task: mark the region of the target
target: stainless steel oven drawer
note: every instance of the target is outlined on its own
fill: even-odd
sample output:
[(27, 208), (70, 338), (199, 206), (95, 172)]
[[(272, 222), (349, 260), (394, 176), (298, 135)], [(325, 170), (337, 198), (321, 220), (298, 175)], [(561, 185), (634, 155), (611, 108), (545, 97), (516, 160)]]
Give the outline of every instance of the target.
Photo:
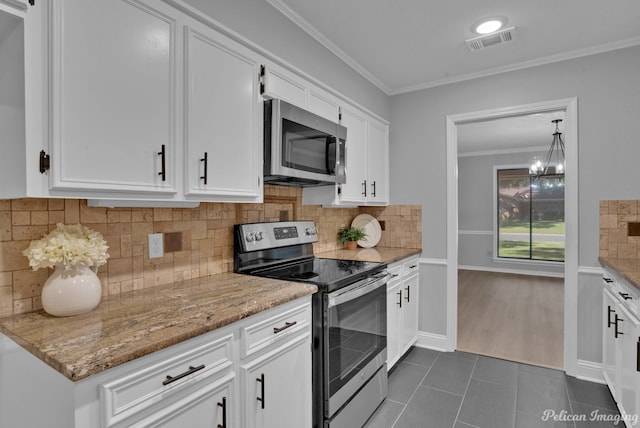
[(363, 426), (365, 423), (387, 396), (388, 385), (387, 368), (385, 363), (350, 402), (333, 418), (325, 421), (324, 428), (350, 428)]

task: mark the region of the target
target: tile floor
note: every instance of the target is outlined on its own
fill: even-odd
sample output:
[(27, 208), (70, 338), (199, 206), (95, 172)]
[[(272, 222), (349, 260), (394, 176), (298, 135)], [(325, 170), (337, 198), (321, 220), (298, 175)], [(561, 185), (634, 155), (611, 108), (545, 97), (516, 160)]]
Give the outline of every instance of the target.
[[(413, 347), (389, 374), (389, 390), (387, 399), (366, 424), (365, 428), (533, 428), (554, 427), (563, 428), (602, 427), (624, 427), (622, 420), (615, 424), (615, 418), (618, 413), (615, 403), (606, 386), (570, 377), (559, 371), (461, 352), (447, 353)], [(564, 420), (543, 419), (545, 410), (558, 416), (565, 414)], [(592, 421), (592, 414), (601, 419)]]

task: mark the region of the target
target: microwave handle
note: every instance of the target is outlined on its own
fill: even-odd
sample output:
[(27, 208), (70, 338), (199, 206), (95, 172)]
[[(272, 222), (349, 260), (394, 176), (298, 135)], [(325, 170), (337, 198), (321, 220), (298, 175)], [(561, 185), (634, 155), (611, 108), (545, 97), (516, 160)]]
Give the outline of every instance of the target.
[(335, 162), (338, 162), (339, 156), (338, 158), (339, 152), (339, 147), (337, 144), (336, 137), (328, 136), (327, 138), (327, 142), (325, 146), (325, 160), (326, 170), (334, 175), (336, 169), (336, 165), (329, 165), (330, 153), (330, 146), (335, 145), (336, 158)]

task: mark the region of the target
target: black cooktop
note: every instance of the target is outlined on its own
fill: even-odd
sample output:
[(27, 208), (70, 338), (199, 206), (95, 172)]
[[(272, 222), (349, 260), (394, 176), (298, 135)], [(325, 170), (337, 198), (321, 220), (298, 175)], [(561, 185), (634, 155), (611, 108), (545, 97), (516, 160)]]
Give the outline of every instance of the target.
[(387, 264), (383, 263), (348, 260), (312, 258), (307, 260), (251, 272), (251, 274), (266, 277), (285, 280), (309, 283), (316, 285), (323, 291), (331, 292), (340, 288), (346, 285), (351, 284), (365, 277), (373, 275), (385, 269)]

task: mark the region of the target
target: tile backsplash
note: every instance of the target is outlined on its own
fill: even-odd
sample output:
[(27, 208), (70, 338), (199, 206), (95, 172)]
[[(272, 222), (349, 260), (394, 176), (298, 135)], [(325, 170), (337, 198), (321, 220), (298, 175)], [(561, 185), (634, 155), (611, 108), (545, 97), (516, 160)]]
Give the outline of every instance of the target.
[[(116, 295), (123, 292), (219, 273), (233, 271), (233, 225), (239, 223), (304, 219), (316, 221), (320, 241), (313, 245), (316, 252), (333, 250), (343, 247), (337, 241), (337, 230), (344, 225), (349, 225), (357, 214), (367, 213), (384, 222), (385, 226), (379, 246), (393, 247), (420, 248), (422, 242), (421, 205), (399, 205), (383, 207), (331, 208), (302, 205), (302, 189), (277, 186), (265, 186), (264, 204), (201, 203), (198, 208), (104, 208), (88, 207), (86, 200), (66, 199), (32, 199), (0, 200), (0, 317), (37, 310), (42, 307), (40, 300), (41, 287), (52, 271), (46, 269), (32, 270), (22, 252), (33, 239), (38, 239), (61, 223), (71, 224), (80, 223), (102, 233), (108, 243), (110, 257), (106, 265), (100, 267), (98, 273), (103, 286), (103, 296)], [(165, 254), (163, 258), (149, 259), (147, 237), (151, 233), (173, 233), (171, 247), (179, 249)]]
[(599, 250), (599, 255), (603, 257), (633, 259), (638, 259), (640, 255), (640, 236), (632, 236), (638, 234), (634, 232), (634, 226), (640, 222), (640, 201), (636, 200), (604, 200), (600, 201)]

